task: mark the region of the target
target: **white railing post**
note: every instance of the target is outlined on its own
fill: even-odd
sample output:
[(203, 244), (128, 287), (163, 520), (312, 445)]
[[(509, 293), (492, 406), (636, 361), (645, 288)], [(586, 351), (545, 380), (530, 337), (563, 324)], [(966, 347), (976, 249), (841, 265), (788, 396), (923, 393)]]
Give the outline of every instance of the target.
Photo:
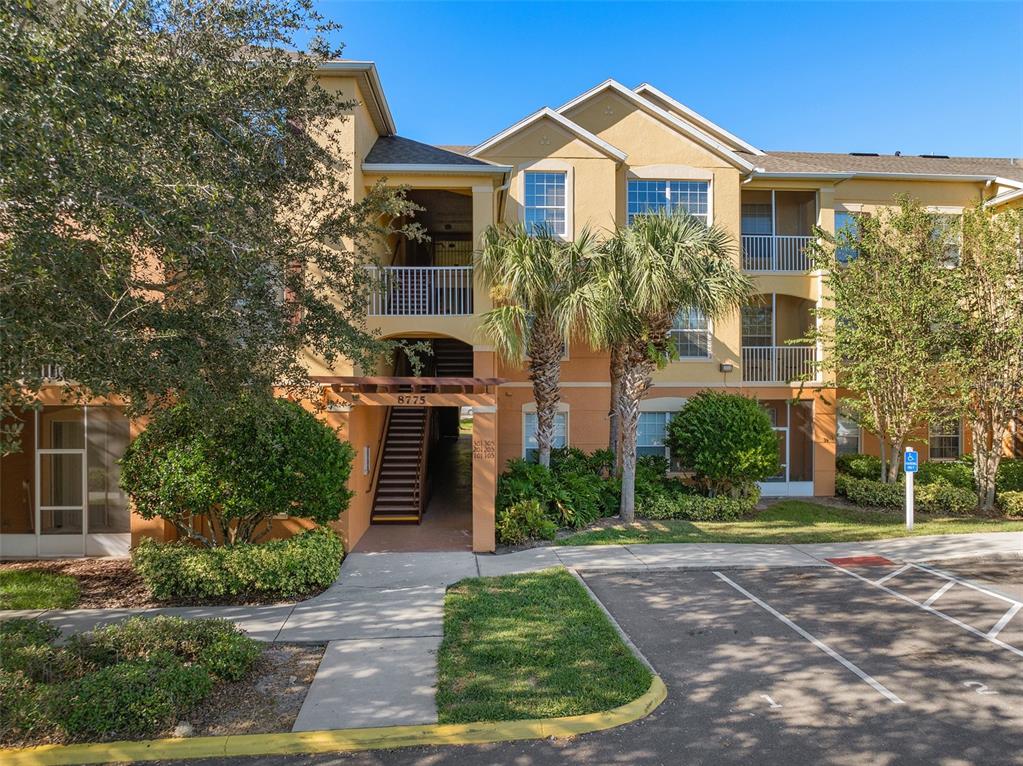
[(369, 267), (373, 278), (369, 303), (370, 316), (456, 316), (472, 314), (473, 307), (473, 270), (471, 266), (449, 266), (445, 267)]

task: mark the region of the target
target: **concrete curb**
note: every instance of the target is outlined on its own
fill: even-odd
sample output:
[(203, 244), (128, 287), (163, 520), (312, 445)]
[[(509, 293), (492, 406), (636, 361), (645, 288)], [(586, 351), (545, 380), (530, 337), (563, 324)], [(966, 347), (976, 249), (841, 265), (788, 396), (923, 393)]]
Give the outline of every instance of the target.
[(133, 741), (70, 745), (49, 745), (20, 749), (0, 750), (0, 760), (7, 766), (65, 766), (81, 764), (267, 755), (302, 754), (372, 750), (411, 746), (483, 744), (529, 739), (566, 738), (621, 726), (645, 718), (667, 698), (667, 690), (661, 678), (655, 674), (647, 691), (635, 700), (608, 711), (583, 715), (542, 719), (462, 724), (438, 724), (321, 731)]

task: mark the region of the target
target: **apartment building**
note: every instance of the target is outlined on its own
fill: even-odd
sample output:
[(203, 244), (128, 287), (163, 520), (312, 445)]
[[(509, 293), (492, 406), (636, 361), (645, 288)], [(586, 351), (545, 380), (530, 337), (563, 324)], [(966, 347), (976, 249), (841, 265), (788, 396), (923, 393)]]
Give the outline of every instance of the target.
[[(474, 146), (432, 146), (399, 135), (374, 64), (367, 62), (337, 61), (321, 68), (322, 84), (359, 102), (345, 126), (356, 197), (378, 182), (408, 188), (429, 238), (419, 243), (391, 238), (378, 252), (378, 287), (371, 296), (368, 323), (382, 337), (430, 342), (427, 370), (415, 379), (400, 353), (371, 370), (329, 367), (312, 356), (305, 361), (323, 389), (322, 416), (356, 447), (352, 503), (339, 525), (350, 547), (454, 547), (493, 551), (495, 479), (509, 459), (527, 455), (535, 445), (535, 409), (527, 369), (501, 360), (477, 327), (491, 300), (472, 270), (472, 252), (484, 229), (495, 223), (544, 223), (568, 239), (586, 226), (609, 230), (648, 210), (685, 210), (734, 234), (738, 258), (757, 286), (757, 297), (733, 316), (712, 323), (695, 311), (681, 312), (672, 331), (679, 358), (659, 371), (642, 408), (638, 448), (642, 454), (663, 454), (666, 421), (696, 392), (712, 387), (758, 398), (777, 430), (782, 471), (762, 486), (765, 494), (788, 496), (833, 495), (836, 451), (878, 451), (877, 441), (841, 414), (841, 393), (827, 380), (794, 383), (813, 371), (820, 348), (789, 343), (803, 336), (825, 296), (821, 274), (811, 271), (805, 249), (815, 225), (831, 231), (907, 192), (935, 211), (954, 215), (980, 200), (995, 207), (1023, 205), (1023, 160), (1013, 159), (764, 151), (647, 83), (631, 88), (608, 79), (557, 108), (542, 108)], [(63, 407), (56, 393), (26, 429), (26, 450), (0, 466), (0, 556), (122, 553), (141, 535), (169, 538), (170, 528), (134, 517), (116, 483), (116, 459), (134, 428), (111, 406)], [(575, 342), (565, 351), (556, 443), (591, 450), (607, 446), (610, 385), (607, 354)], [(918, 445), (925, 458), (951, 458), (970, 449), (960, 423), (934, 424)], [(286, 534), (304, 525), (299, 519), (281, 519), (277, 532)], [(460, 418), (472, 411), (472, 435), (460, 434)], [(462, 455), (445, 454), (460, 443)]]

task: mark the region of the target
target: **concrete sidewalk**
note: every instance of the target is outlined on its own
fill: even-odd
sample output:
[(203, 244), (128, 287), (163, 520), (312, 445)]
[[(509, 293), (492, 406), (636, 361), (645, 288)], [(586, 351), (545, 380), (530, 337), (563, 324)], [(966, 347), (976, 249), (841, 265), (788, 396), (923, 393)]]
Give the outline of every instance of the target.
[(298, 731), (406, 724), (435, 723), (436, 652), (443, 635), (443, 604), (446, 587), (464, 578), (528, 572), (559, 566), (590, 572), (829, 566), (826, 558), (879, 555), (898, 561), (921, 561), (1014, 554), (1023, 556), (1023, 533), (982, 533), (843, 543), (783, 545), (713, 543), (542, 547), (502, 555), (466, 553), (352, 553), (345, 559), (338, 579), (322, 594), (297, 604), (256, 607), (190, 607), (137, 610), (98, 609), (25, 612), (0, 611), (0, 620), (21, 616), (36, 617), (53, 624), (69, 635), (140, 614), (168, 614), (186, 617), (219, 617), (232, 620), (256, 640), (327, 643), (327, 649), (294, 728)]

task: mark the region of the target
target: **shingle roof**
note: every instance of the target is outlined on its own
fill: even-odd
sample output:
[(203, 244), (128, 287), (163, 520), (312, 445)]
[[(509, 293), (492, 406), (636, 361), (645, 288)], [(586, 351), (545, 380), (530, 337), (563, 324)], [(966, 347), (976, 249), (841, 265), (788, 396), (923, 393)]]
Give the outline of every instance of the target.
[(998, 176), (1023, 182), (1023, 159), (952, 157), (948, 158), (886, 155), (868, 156), (833, 153), (768, 151), (764, 156), (744, 155), (752, 162), (767, 173), (782, 172), (823, 173), (894, 173), (948, 175), (983, 175)]
[(366, 157), (365, 164), (404, 164), (417, 165), (422, 164), (445, 165), (473, 165), (486, 166), (491, 164), (442, 147), (434, 146), (398, 136), (381, 136), (377, 140)]

